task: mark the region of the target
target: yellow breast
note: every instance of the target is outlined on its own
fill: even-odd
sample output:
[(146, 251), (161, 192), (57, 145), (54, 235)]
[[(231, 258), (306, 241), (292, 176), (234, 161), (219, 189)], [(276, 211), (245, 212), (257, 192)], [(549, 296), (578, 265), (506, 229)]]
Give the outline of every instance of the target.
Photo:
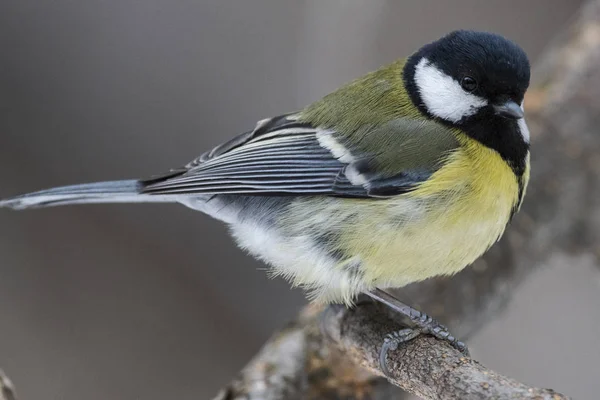
[(359, 258), (364, 270), (364, 278), (374, 286), (390, 286), (397, 287), (438, 275), (454, 274), (470, 264), (490, 247), (502, 234), (517, 202), (519, 189), (516, 177), (510, 168), (496, 152), (465, 136), (460, 138), (462, 147), (450, 156), (449, 162), (415, 191), (392, 199), (372, 202), (356, 201), (345, 202), (339, 210), (343, 214), (347, 213), (346, 206), (354, 209), (352, 213), (364, 216), (350, 229), (346, 230), (340, 241), (345, 254), (352, 254)]

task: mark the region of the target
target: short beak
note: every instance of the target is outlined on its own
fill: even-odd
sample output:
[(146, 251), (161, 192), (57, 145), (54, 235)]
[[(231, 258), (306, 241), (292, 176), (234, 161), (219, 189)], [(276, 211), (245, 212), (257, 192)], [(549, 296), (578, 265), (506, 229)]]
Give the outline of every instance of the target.
[(497, 114), (507, 118), (514, 119), (520, 119), (524, 117), (524, 113), (520, 106), (515, 102), (509, 100), (503, 104), (497, 105), (492, 106)]

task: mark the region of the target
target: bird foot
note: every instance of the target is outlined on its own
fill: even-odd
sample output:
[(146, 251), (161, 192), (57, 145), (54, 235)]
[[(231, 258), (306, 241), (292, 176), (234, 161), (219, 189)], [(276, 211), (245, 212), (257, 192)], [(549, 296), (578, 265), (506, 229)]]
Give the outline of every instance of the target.
[(388, 352), (397, 350), (400, 345), (408, 342), (423, 334), (429, 334), (437, 339), (445, 341), (464, 355), (469, 358), (469, 351), (467, 346), (450, 334), (447, 328), (429, 317), (433, 324), (427, 327), (407, 328), (387, 334), (384, 340), (379, 355), (379, 361), (380, 367), (386, 377), (391, 378), (390, 372), (387, 366), (387, 356)]
[(448, 328), (443, 325), (433, 318), (428, 315), (413, 308), (403, 303), (399, 300), (388, 293), (379, 289), (365, 293), (370, 297), (384, 304), (393, 310), (407, 317), (414, 326), (414, 328), (406, 328), (390, 334), (385, 337), (380, 353), (379, 360), (381, 369), (387, 377), (391, 377), (387, 365), (387, 353), (391, 350), (396, 350), (399, 345), (407, 342), (415, 338), (421, 334), (427, 334), (444, 341), (448, 343), (468, 358), (469, 354), (468, 347), (449, 332)]

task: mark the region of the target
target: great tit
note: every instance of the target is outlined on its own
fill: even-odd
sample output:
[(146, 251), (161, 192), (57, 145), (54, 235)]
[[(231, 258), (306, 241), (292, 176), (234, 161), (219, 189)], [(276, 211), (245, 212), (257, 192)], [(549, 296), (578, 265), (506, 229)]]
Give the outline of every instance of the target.
[[(523, 99), (531, 78), (527, 55), (518, 45), (496, 34), (463, 30), (455, 31), (419, 49), (408, 58), (395, 61), (344, 86), (302, 110), (259, 121), (254, 128), (209, 151), (182, 167), (148, 179), (104, 182), (53, 188), (1, 201), (0, 206), (18, 209), (71, 204), (123, 202), (177, 202), (227, 223), (238, 245), (271, 266), (271, 274), (286, 277), (293, 285), (304, 287), (313, 301), (352, 303), (358, 294), (365, 293), (410, 316), (420, 332), (430, 333), (465, 349), (443, 326), (395, 299), (380, 289), (402, 286), (435, 276), (455, 274), (474, 261), (499, 239), (522, 203), (529, 177), (529, 132), (523, 116)], [(382, 349), (382, 363), (385, 368), (385, 351), (415, 336), (404, 331), (391, 336)]]

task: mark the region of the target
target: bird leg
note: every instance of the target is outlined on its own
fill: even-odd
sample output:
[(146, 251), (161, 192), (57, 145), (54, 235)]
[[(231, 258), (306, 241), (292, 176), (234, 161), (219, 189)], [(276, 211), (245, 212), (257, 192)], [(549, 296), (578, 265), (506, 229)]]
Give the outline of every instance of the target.
[(429, 334), (436, 338), (447, 342), (466, 356), (470, 355), (467, 346), (452, 335), (446, 327), (428, 315), (417, 310), (403, 303), (398, 299), (386, 292), (380, 289), (365, 292), (369, 297), (389, 307), (393, 310), (407, 317), (414, 324), (414, 328), (406, 328), (387, 335), (381, 348), (379, 360), (381, 369), (386, 376), (390, 376), (386, 361), (388, 351), (397, 349), (400, 344), (405, 343), (415, 338), (421, 334)]

